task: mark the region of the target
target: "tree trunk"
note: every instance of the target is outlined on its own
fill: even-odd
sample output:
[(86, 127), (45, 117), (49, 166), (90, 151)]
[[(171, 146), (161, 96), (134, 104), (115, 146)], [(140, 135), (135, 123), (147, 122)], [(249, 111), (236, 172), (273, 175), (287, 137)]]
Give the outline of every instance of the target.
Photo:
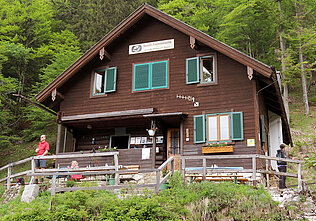
[[(285, 61), (285, 49), (286, 51), (285, 43), (282, 36), (283, 35), (283, 31), (281, 26), (280, 24), (279, 37), (280, 43), (281, 55), (282, 71), (284, 80), (286, 79), (285, 74), (284, 74), (286, 70)], [(283, 98), (284, 106), (288, 123), (290, 122), (290, 117), (289, 104), (288, 91), (288, 87), (286, 82), (284, 82), (283, 85)], [(278, 6), (280, 14), (281, 14), (281, 5), (280, 0), (278, 0)]]
[(305, 115), (309, 115), (309, 110), (308, 97), (307, 86), (305, 73), (304, 60), (304, 59), (301, 47), (301, 41), (299, 44), (299, 58), (301, 73), (302, 88), (303, 92), (303, 101), (305, 108)]
[(299, 29), (298, 33), (299, 37), (299, 48), (298, 46), (299, 54), (299, 59), (301, 74), (302, 87), (303, 97), (303, 101), (305, 109), (305, 115), (309, 115), (309, 110), (308, 97), (306, 80), (304, 62), (304, 58), (302, 48), (302, 44), (301, 40), (302, 30), (300, 18), (300, 6), (297, 2), (296, 5), (296, 17), (299, 25)]

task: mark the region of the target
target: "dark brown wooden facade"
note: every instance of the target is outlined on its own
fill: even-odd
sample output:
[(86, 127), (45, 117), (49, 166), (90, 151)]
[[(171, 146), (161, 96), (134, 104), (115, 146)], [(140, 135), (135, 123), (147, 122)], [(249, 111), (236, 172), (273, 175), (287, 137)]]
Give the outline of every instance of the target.
[[(267, 151), (267, 142), (262, 143), (259, 137), (260, 131), (260, 116), (264, 114), (265, 135), (266, 141), (268, 136), (268, 109), (281, 116), (284, 127), (284, 139), (285, 143), (292, 143), (275, 73), (273, 69), (229, 47), (161, 12), (145, 4), (137, 10), (121, 24), (87, 52), (41, 92), (36, 97), (39, 102), (59, 112), (59, 122), (70, 131), (73, 142), (64, 141), (59, 142), (61, 152), (63, 142), (69, 151), (89, 151), (111, 146), (110, 141), (115, 136), (148, 137), (147, 129), (151, 127), (151, 122), (155, 121), (158, 128), (158, 136), (163, 136), (163, 142), (155, 144), (159, 150), (156, 154), (156, 165), (160, 164), (167, 159), (167, 135), (168, 129), (179, 128), (179, 154), (186, 155), (202, 155), (202, 144), (194, 144), (194, 130), (193, 115), (234, 112), (243, 112), (243, 140), (230, 142), (234, 147), (234, 152), (225, 154), (248, 154), (263, 153)], [(133, 64), (168, 60), (168, 88), (148, 90), (133, 92)], [(186, 84), (186, 58), (213, 55), (216, 60), (216, 82), (204, 84)], [(92, 96), (94, 70), (117, 66), (116, 91), (99, 96)], [(151, 159), (153, 155), (153, 144), (130, 145), (130, 149), (119, 149), (119, 162), (123, 165), (133, 165), (138, 164), (142, 168), (152, 167), (152, 159), (142, 160), (142, 153), (141, 149), (145, 146), (151, 148)], [(128, 50), (129, 46), (134, 44), (158, 41), (168, 39), (174, 39), (174, 49), (164, 50), (130, 55)], [(209, 165), (240, 167), (249, 168), (252, 162), (239, 160), (235, 162), (227, 161), (208, 162)], [(187, 99), (181, 97), (193, 97), (200, 104), (196, 107)], [(100, 60), (99, 51), (103, 46), (107, 54), (104, 59)], [(256, 146), (252, 147), (247, 147), (247, 139), (255, 139)], [(253, 77), (250, 81), (247, 71), (247, 66), (255, 71)], [(53, 102), (50, 95), (55, 88), (58, 92), (57, 97)], [(190, 44), (193, 40), (196, 44), (193, 50)], [(268, 85), (268, 90), (259, 91)], [(201, 166), (192, 161), (192, 166)]]

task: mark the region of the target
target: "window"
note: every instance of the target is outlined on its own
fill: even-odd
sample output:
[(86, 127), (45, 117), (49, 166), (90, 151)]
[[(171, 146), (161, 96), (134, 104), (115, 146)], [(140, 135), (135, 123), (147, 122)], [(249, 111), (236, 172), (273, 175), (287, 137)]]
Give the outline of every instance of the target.
[(200, 115), (194, 116), (194, 143), (217, 142), (226, 142), (234, 140), (243, 140), (243, 119), (242, 112), (232, 112), (228, 113), (224, 113), (212, 114)]
[(167, 88), (168, 86), (168, 61), (166, 60), (167, 61), (162, 61), (149, 63), (137, 64), (134, 65), (134, 74), (133, 91), (139, 91), (146, 90), (163, 88)]
[(215, 58), (214, 54), (209, 56), (198, 57), (190, 58), (186, 59), (186, 82), (187, 84), (200, 83), (214, 83), (216, 78), (215, 73)]
[(115, 91), (116, 89), (116, 77), (117, 69), (116, 67), (113, 67), (109, 68), (101, 70), (96, 70), (94, 73), (93, 91), (93, 95), (101, 95), (106, 93)]

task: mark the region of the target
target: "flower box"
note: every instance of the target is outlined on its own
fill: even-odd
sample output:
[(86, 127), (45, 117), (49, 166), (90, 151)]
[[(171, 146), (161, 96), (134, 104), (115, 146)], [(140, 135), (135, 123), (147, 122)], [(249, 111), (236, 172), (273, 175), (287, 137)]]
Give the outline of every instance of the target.
[(206, 147), (202, 147), (202, 152), (203, 154), (208, 153), (219, 153), (230, 152), (234, 152), (233, 146), (217, 146), (213, 147), (209, 146), (204, 146)]

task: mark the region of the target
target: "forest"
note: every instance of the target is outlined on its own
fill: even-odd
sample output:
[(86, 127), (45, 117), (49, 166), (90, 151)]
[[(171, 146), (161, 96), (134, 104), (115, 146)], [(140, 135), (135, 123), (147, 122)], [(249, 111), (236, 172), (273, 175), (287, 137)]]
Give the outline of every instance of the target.
[(146, 0), (52, 0), (0, 0), (0, 144), (0, 148), (36, 140), (43, 131), (43, 128), (50, 128), (55, 126), (55, 118), (20, 98), (19, 94), (34, 101), (34, 96), (56, 77), (132, 12), (145, 2), (231, 46), (260, 61), (274, 67), (282, 73), (282, 93), (286, 109), (289, 114), (289, 95), (294, 90), (299, 91), (300, 101), (305, 111), (305, 115), (310, 116), (310, 107), (316, 104), (315, 78), (316, 58), (315, 48), (316, 40), (316, 0)]

